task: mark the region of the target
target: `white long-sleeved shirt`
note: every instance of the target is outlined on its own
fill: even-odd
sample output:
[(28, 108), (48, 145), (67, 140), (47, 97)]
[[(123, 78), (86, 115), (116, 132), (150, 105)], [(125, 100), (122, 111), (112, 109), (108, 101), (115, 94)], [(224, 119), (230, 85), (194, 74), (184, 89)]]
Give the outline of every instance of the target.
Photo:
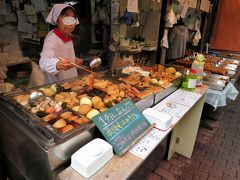
[(41, 57), (39, 63), (41, 69), (43, 70), (45, 78), (45, 84), (51, 83), (64, 80), (70, 78), (77, 76), (77, 71), (75, 67), (65, 71), (63, 70), (58, 71), (56, 68), (56, 64), (59, 60), (58, 57), (59, 57), (70, 60), (75, 63), (75, 54), (74, 50), (73, 43), (72, 41), (65, 42), (52, 31), (50, 31), (46, 37), (44, 42), (43, 49), (41, 53)]

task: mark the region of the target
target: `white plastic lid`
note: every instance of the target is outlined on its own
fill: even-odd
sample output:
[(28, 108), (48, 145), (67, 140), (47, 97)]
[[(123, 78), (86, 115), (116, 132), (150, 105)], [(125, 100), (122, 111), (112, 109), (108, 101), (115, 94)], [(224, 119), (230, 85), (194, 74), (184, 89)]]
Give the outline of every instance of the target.
[(94, 141), (93, 139), (93, 142), (88, 144), (87, 154), (89, 154), (91, 156), (95, 157), (100, 155), (103, 151), (103, 147), (102, 143), (96, 140)]

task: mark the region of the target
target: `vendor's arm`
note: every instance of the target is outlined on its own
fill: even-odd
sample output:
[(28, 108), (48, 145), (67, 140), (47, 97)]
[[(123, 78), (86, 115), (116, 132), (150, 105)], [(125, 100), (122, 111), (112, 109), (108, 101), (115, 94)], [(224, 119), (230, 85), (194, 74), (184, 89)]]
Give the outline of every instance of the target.
[(56, 64), (56, 68), (58, 71), (62, 70), (66, 70), (70, 69), (74, 67), (71, 63), (71, 61), (66, 59), (63, 59), (59, 60)]
[(75, 59), (75, 63), (78, 65), (82, 65), (83, 64), (83, 60), (79, 58), (76, 57)]
[(41, 53), (41, 57), (39, 63), (40, 68), (45, 72), (55, 75), (56, 74), (59, 72), (57, 69), (56, 65), (59, 60), (57, 57), (57, 50), (56, 45), (53, 40), (49, 39), (48, 38), (47, 40), (48, 36), (45, 40), (43, 47), (43, 49)]

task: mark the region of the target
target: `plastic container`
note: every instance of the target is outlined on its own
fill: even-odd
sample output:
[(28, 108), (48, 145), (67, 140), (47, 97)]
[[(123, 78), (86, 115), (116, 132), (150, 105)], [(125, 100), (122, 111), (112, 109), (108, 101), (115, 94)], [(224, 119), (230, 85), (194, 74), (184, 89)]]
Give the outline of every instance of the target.
[(203, 71), (204, 67), (204, 62), (205, 61), (201, 62), (197, 60), (194, 60), (192, 64), (192, 68), (190, 68), (196, 72), (197, 73), (195, 73), (197, 77), (196, 86), (198, 87), (202, 85), (203, 83), (203, 77), (204, 69)]
[(113, 150), (111, 145), (105, 141), (99, 138), (98, 138), (91, 141), (85, 145), (76, 152), (71, 156), (71, 167), (77, 171), (79, 173), (86, 178), (88, 178), (98, 171), (101, 167), (102, 167), (114, 156), (113, 154)]
[(196, 87), (197, 78), (196, 73), (196, 71), (192, 69), (191, 70), (187, 70), (187, 72), (185, 76), (182, 81), (182, 88), (189, 91), (194, 91)]
[(152, 108), (148, 108), (146, 109), (142, 112), (142, 113), (151, 124), (155, 123), (155, 127), (161, 130), (167, 130), (172, 124), (172, 117), (168, 114), (164, 113)]

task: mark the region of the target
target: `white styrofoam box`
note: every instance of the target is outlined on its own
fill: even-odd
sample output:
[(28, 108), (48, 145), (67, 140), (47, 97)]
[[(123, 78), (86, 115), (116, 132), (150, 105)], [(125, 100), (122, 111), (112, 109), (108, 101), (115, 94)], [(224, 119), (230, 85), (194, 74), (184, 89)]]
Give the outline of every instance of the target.
[(151, 124), (155, 123), (155, 127), (158, 128), (162, 130), (166, 130), (167, 129), (171, 126), (172, 121), (172, 117), (168, 114), (164, 113), (152, 108), (149, 108), (145, 109), (142, 113)]
[(83, 177), (88, 178), (94, 174), (96, 172), (106, 163), (113, 157), (113, 150), (111, 145), (105, 141), (99, 138), (96, 138), (85, 145), (76, 152), (71, 156), (71, 167), (81, 174)]

